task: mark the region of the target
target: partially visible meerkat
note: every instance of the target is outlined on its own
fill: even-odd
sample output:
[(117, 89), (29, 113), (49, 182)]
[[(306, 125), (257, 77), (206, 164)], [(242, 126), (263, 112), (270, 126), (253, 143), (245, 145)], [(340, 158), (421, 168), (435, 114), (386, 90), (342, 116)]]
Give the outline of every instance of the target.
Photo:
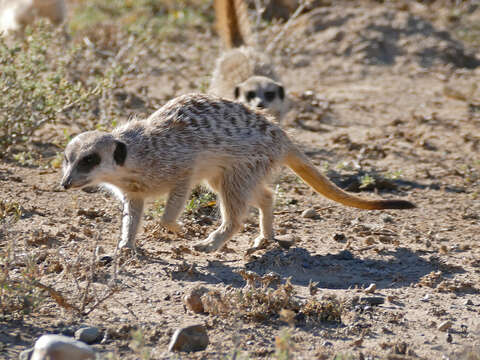
[(65, 0), (0, 0), (0, 33), (3, 32), (7, 33), (13, 31), (17, 31), (21, 30), (26, 26), (33, 23), (37, 17), (44, 17), (49, 19), (55, 25), (61, 24), (65, 20), (66, 14), (66, 5)]
[(253, 43), (246, 5), (243, 0), (214, 0), (217, 23), (217, 28), (224, 46), (227, 50), (217, 59), (210, 84), (209, 93), (232, 100), (236, 100), (253, 107), (267, 109), (280, 122), (288, 110), (288, 100), (285, 95), (285, 90), (275, 70), (271, 59), (265, 54), (255, 49)]
[(196, 250), (207, 252), (218, 250), (239, 230), (250, 205), (258, 207), (260, 215), (260, 235), (254, 240), (253, 249), (259, 248), (264, 242), (274, 238), (273, 223), (273, 194), (266, 185), (273, 170), (282, 165), (288, 166), (301, 178), (320, 194), (345, 205), (362, 209), (409, 209), (415, 206), (406, 200), (374, 200), (364, 199), (348, 193), (339, 188), (322, 175), (281, 128), (272, 122), (274, 117), (264, 111), (252, 109), (240, 103), (207, 95), (191, 94), (173, 99), (145, 120), (133, 120), (109, 132), (91, 131), (79, 134), (70, 141), (65, 150), (62, 185), (65, 189), (86, 187), (104, 183), (120, 197), (124, 205), (121, 237), (119, 247), (135, 248), (135, 239), (146, 199), (168, 194), (161, 224), (171, 231), (177, 232), (181, 229), (177, 220), (193, 187), (202, 182), (218, 195), (222, 220), (221, 225), (203, 241), (193, 245)]

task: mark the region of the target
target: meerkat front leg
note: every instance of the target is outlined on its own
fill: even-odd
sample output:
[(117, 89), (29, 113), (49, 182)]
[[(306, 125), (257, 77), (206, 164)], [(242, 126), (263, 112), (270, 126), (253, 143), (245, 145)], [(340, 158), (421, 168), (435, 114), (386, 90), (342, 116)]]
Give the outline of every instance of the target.
[(161, 225), (171, 232), (176, 233), (180, 232), (183, 226), (177, 222), (177, 220), (185, 205), (188, 196), (190, 192), (190, 184), (189, 180), (185, 180), (176, 185), (174, 189), (169, 193), (167, 201), (165, 206), (165, 210), (162, 217), (160, 221)]
[(135, 238), (141, 219), (143, 212), (144, 202), (144, 198), (131, 198), (125, 197), (123, 205), (122, 229), (121, 240), (118, 245), (118, 248), (130, 248), (135, 250)]

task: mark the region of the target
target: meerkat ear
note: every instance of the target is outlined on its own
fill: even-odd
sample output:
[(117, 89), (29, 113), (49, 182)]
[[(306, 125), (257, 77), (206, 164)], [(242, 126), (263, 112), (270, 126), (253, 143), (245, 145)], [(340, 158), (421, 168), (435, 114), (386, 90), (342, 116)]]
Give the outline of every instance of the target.
[(234, 90), (234, 93), (235, 99), (238, 99), (240, 95), (240, 89), (237, 85)]
[(279, 86), (278, 91), (279, 97), (282, 101), (284, 99), (285, 95), (283, 86)]
[(127, 153), (127, 148), (126, 144), (120, 141), (116, 140), (115, 141), (116, 147), (113, 156), (115, 161), (118, 165), (123, 166), (126, 159)]

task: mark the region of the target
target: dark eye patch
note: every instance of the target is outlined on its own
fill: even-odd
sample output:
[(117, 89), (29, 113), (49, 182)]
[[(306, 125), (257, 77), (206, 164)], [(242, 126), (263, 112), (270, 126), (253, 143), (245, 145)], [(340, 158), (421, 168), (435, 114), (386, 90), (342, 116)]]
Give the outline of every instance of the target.
[(82, 158), (78, 163), (78, 170), (81, 172), (88, 172), (90, 171), (101, 162), (101, 158), (100, 157), (97, 153), (93, 153)]
[(273, 91), (269, 91), (265, 92), (265, 99), (269, 102), (273, 101), (275, 99), (276, 93)]
[(246, 95), (246, 99), (248, 102), (252, 100), (256, 97), (256, 95), (255, 91), (248, 91)]

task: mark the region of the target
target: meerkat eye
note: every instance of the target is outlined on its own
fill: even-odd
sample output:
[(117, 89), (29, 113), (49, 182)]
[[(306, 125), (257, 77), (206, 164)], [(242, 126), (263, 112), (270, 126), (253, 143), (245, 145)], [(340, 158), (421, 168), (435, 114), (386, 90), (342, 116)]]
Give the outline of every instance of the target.
[(255, 91), (248, 91), (246, 95), (246, 99), (248, 102), (252, 100), (256, 97), (256, 95)]
[(269, 102), (273, 101), (275, 99), (276, 93), (273, 91), (269, 91), (265, 92), (265, 99)]
[(101, 159), (99, 155), (95, 153), (86, 156), (81, 159), (78, 164), (79, 171), (83, 172), (87, 172), (91, 171), (94, 167), (100, 163)]

